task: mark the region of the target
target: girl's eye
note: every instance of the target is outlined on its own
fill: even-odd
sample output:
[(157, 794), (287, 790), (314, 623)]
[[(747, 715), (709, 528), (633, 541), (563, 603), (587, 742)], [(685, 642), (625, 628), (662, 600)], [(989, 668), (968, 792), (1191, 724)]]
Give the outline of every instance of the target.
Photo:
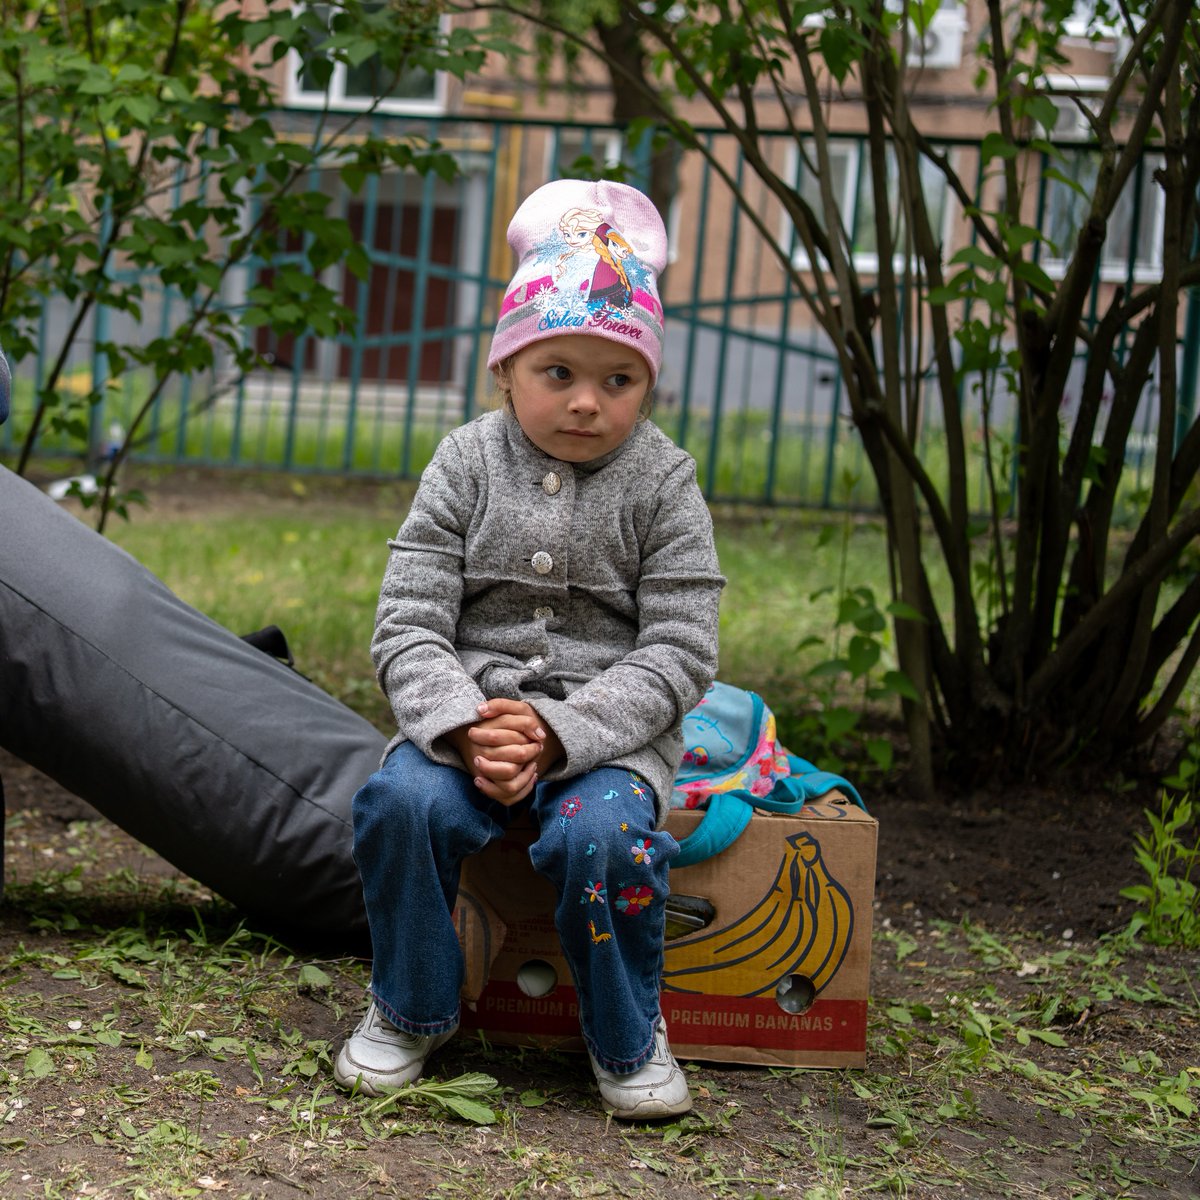
[(561, 382), (569, 381), (570, 377), (570, 373), (569, 369), (562, 365), (555, 365), (547, 368), (547, 373), (553, 380)]
[(628, 386), (631, 381), (630, 376), (620, 373), (611, 375), (607, 378), (606, 382), (608, 386), (618, 389), (622, 389)]

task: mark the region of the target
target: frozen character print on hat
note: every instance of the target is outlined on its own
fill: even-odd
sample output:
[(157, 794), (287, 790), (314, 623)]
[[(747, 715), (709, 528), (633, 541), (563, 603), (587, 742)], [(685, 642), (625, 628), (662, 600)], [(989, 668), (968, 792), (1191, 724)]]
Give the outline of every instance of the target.
[(492, 367), (530, 342), (559, 334), (576, 333), (598, 335), (636, 348), (651, 365), (652, 377), (656, 377), (662, 354), (663, 314), (656, 281), (665, 264), (667, 248), (662, 223), (648, 198), (630, 188), (562, 179), (539, 190), (514, 217), (508, 239), (521, 260), (504, 299), (489, 363)]

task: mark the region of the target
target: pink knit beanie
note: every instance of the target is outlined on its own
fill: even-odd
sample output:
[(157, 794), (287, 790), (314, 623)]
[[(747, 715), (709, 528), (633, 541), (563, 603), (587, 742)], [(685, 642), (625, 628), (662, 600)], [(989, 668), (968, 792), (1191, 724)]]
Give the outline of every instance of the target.
[(564, 334), (583, 334), (604, 337), (637, 349), (649, 364), (652, 384), (657, 378), (662, 356), (663, 314), (656, 279), (666, 264), (667, 238), (661, 218), (649, 198), (630, 186), (609, 181), (560, 180), (543, 185), (524, 200), (510, 222), (507, 238), (520, 263), (505, 294), (488, 361), (490, 369), (537, 340)]

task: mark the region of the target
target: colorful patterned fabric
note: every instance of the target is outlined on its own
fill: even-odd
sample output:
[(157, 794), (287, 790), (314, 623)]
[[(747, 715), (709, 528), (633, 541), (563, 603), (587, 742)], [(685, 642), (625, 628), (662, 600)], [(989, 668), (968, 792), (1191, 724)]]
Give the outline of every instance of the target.
[(669, 804), (674, 808), (704, 808), (705, 814), (698, 826), (682, 841), (674, 866), (685, 867), (721, 852), (741, 835), (756, 809), (793, 814), (813, 800), (836, 790), (866, 811), (861, 796), (850, 782), (786, 751), (777, 741), (774, 715), (757, 694), (716, 681), (683, 722), (682, 730), (686, 747)]
[(684, 752), (670, 803), (672, 808), (701, 808), (715, 794), (743, 789), (755, 797), (768, 797), (779, 781), (791, 773), (787, 752), (777, 743), (775, 715), (757, 694), (717, 681), (712, 684), (698, 704), (683, 721)]

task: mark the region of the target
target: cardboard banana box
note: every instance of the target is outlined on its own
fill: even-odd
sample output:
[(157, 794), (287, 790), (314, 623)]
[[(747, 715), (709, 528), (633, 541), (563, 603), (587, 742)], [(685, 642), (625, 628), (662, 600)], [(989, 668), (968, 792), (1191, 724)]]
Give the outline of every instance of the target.
[[(792, 815), (756, 814), (736, 844), (710, 860), (672, 871), (661, 1002), (677, 1057), (751, 1064), (822, 1067), (864, 1065), (877, 821), (835, 792)], [(554, 892), (550, 884), (533, 871), (527, 856), (532, 830), (516, 829), (464, 866), (457, 919), (467, 961), (463, 1028), (482, 1030), (493, 1042), (581, 1050), (576, 994), (553, 925)], [(697, 825), (700, 812), (673, 811), (666, 827), (681, 839)]]

